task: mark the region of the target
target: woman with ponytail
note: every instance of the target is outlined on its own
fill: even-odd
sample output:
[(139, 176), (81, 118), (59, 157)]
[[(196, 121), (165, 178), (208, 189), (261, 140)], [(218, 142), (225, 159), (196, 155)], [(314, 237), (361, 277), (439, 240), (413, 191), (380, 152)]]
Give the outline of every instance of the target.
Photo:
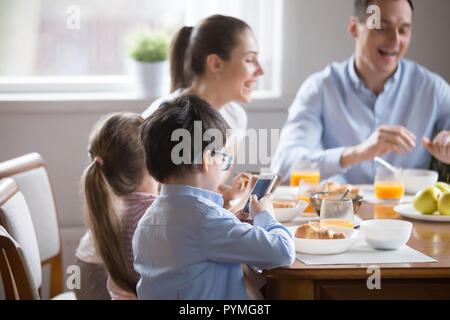
[(92, 160), (84, 172), (82, 179), (82, 184), (85, 200), (85, 215), (89, 231), (83, 238), (77, 251), (77, 258), (83, 261), (83, 255), (88, 255), (96, 252), (105, 266), (108, 274), (107, 286), (111, 299), (136, 299), (136, 285), (139, 278), (133, 267), (132, 238), (138, 222), (147, 209), (153, 202), (157, 196), (157, 185), (146, 170), (145, 153), (140, 138), (140, 129), (144, 119), (137, 114), (127, 113), (115, 113), (102, 118), (95, 126), (91, 134), (89, 142), (89, 154)]
[[(171, 85), (171, 92), (169, 96), (158, 99), (143, 112), (143, 117), (147, 118), (163, 103), (182, 95), (195, 95), (210, 103), (223, 117), (231, 129), (232, 136), (228, 138), (227, 153), (235, 156), (247, 128), (247, 115), (245, 110), (236, 102), (247, 103), (251, 102), (251, 94), (256, 85), (258, 77), (265, 74), (258, 60), (258, 47), (256, 39), (250, 27), (243, 21), (234, 17), (219, 15), (214, 15), (204, 19), (195, 27), (182, 27), (175, 35), (171, 44), (170, 63)], [(239, 191), (224, 184), (228, 177), (228, 172), (222, 178), (219, 190), (224, 196), (225, 203), (239, 195)]]

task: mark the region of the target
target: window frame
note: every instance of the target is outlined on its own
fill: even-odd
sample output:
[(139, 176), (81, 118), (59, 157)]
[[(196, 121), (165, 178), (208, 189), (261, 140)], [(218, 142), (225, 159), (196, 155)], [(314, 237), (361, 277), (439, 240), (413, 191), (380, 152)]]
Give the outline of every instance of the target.
[[(129, 100), (148, 100), (159, 98), (157, 97), (144, 98), (137, 91), (134, 79), (131, 75), (123, 74), (121, 75), (102, 75), (72, 76), (0, 76), (0, 101), (27, 101), (80, 100), (108, 100), (112, 99)], [(274, 28), (276, 37), (273, 48), (273, 69), (272, 90), (256, 90), (253, 95), (255, 100), (272, 100), (282, 97), (281, 81), (282, 77), (282, 61), (283, 15), (284, 1), (275, 0), (274, 20), (276, 21)]]

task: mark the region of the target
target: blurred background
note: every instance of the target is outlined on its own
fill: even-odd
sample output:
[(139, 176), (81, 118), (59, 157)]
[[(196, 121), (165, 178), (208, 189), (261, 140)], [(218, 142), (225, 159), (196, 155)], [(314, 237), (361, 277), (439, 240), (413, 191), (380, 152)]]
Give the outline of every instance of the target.
[[(353, 6), (353, 0), (227, 0), (95, 0), (0, 0), (0, 162), (30, 152), (39, 152), (46, 161), (55, 190), (64, 247), (64, 268), (73, 261), (73, 252), (84, 229), (84, 224), (79, 184), (81, 174), (88, 160), (86, 147), (90, 130), (101, 115), (115, 111), (131, 111), (141, 113), (155, 98), (142, 98), (134, 93), (131, 80), (125, 68), (124, 36), (139, 24), (163, 30), (170, 36), (182, 25), (194, 25), (202, 18), (215, 13), (237, 16), (249, 24), (258, 38), (261, 62), (265, 70), (265, 76), (260, 79), (254, 101), (247, 106), (249, 120), (248, 127), (259, 129), (280, 129), (287, 117), (287, 111), (299, 87), (308, 75), (322, 69), (331, 62), (345, 60), (353, 53), (354, 43), (347, 31), (348, 22)], [(420, 63), (450, 82), (450, 43), (447, 38), (450, 31), (450, 0), (416, 0), (411, 45), (406, 57)], [(268, 163), (235, 165), (234, 172), (245, 170), (258, 171)], [(276, 137), (267, 141), (269, 158), (276, 148)]]

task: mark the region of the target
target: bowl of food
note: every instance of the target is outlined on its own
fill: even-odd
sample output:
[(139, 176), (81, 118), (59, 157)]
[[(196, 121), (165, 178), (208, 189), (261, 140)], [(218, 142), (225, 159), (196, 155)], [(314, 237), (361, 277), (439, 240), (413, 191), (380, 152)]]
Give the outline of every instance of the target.
[(308, 223), (300, 226), (290, 227), (288, 229), (292, 234), (293, 236), (296, 252), (311, 254), (336, 254), (344, 252), (350, 249), (356, 242), (359, 238), (360, 230), (350, 228), (333, 226), (321, 226), (318, 221), (311, 221)]
[(376, 219), (374, 220), (365, 220), (360, 224), (361, 233), (367, 244), (372, 247), (378, 249), (391, 250), (401, 248), (406, 244), (410, 237), (412, 229), (412, 223), (407, 221), (390, 219)]
[(404, 189), (406, 193), (410, 194), (414, 194), (428, 186), (432, 186), (436, 184), (438, 180), (438, 173), (432, 170), (418, 169), (403, 169), (403, 177)]
[[(318, 216), (320, 216), (320, 211), (323, 199), (337, 199), (335, 200), (341, 199), (344, 194), (345, 193), (339, 193), (319, 192), (315, 192), (310, 195), (310, 201), (311, 205)], [(354, 214), (358, 214), (357, 213), (361, 205), (363, 198), (362, 196), (356, 193), (348, 193), (345, 197), (345, 199), (351, 199), (353, 204), (353, 208)]]
[(274, 199), (273, 202), (275, 219), (279, 222), (287, 222), (291, 220), (304, 211), (308, 205), (306, 201), (290, 199)]

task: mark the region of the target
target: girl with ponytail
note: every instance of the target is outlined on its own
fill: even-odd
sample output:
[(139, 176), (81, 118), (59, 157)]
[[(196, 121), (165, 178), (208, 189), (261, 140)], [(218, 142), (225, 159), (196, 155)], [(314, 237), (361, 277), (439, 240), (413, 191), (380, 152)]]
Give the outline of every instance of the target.
[[(89, 154), (92, 160), (85, 170), (82, 179), (85, 201), (85, 216), (89, 230), (89, 236), (77, 251), (78, 256), (83, 255), (83, 251), (94, 251), (98, 253), (108, 272), (107, 288), (112, 299), (136, 299), (136, 285), (139, 278), (133, 267), (132, 238), (139, 220), (157, 196), (157, 185), (146, 170), (145, 154), (140, 137), (140, 129), (144, 119), (137, 114), (127, 113), (115, 113), (104, 117), (96, 124), (91, 134), (89, 142)], [(92, 239), (89, 247), (89, 239)]]

